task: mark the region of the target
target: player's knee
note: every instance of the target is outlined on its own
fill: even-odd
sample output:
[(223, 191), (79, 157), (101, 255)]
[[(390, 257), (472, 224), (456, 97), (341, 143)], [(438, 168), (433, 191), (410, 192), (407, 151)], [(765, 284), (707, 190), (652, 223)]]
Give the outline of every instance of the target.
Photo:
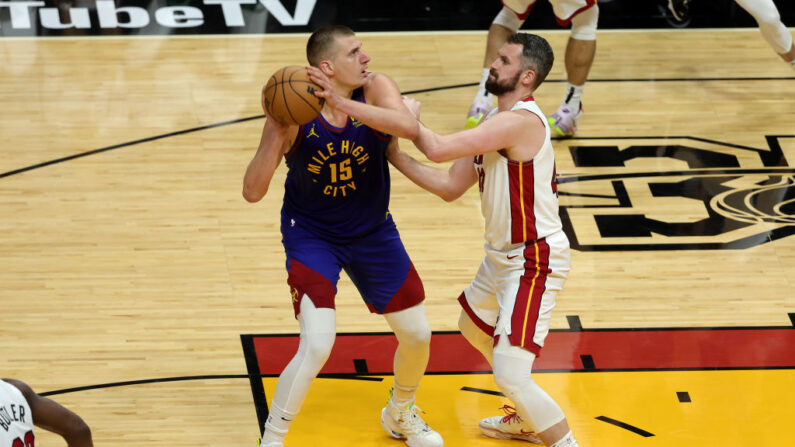
[(578, 40), (595, 40), (596, 36), (599, 12), (598, 5), (595, 5), (581, 12), (571, 19), (571, 38)]
[(304, 341), (304, 345), (306, 356), (310, 358), (317, 363), (324, 364), (331, 352), (335, 339), (335, 334), (332, 333), (324, 334), (317, 333), (319, 334), (311, 334), (307, 336)]
[(501, 10), (497, 15), (491, 24), (502, 26), (510, 30), (514, 33), (516, 33), (524, 22), (524, 20), (519, 18), (518, 14), (509, 8), (504, 5)]
[(503, 367), (499, 362), (495, 362), (493, 369), (495, 383), (506, 396), (514, 396), (532, 387), (535, 383), (531, 376), (530, 371), (523, 371), (519, 369)]
[(401, 331), (401, 333), (397, 335), (401, 345), (415, 349), (426, 349), (429, 347), (431, 339), (431, 328), (427, 325), (419, 325), (408, 330)]

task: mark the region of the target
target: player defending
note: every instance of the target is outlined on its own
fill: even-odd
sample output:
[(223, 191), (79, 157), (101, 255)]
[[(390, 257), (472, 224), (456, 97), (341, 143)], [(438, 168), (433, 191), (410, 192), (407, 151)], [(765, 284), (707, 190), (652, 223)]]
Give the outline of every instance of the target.
[[(581, 99), (587, 78), (595, 56), (597, 23), (599, 14), (599, 10), (595, 0), (549, 0), (558, 22), (562, 27), (571, 24), (571, 33), (566, 47), (565, 64), (568, 82), (564, 99), (556, 112), (548, 118), (553, 130), (561, 137), (571, 137), (577, 132), (577, 121), (583, 111)], [(494, 96), (486, 90), (485, 84), (489, 76), (489, 66), (497, 56), (497, 52), (509, 36), (517, 32), (524, 22), (537, 0), (503, 0), (503, 7), (494, 20), (489, 29), (481, 79), (478, 90), (467, 116), (467, 128), (474, 128), (482, 117), (493, 108)]]
[(0, 384), (0, 446), (7, 447), (14, 447), (33, 446), (35, 441), (34, 425), (55, 433), (63, 437), (69, 447), (93, 447), (92, 435), (88, 426), (79, 416), (52, 400), (38, 395), (26, 384), (20, 381), (11, 379), (1, 379)]
[(335, 296), (340, 270), (344, 268), (372, 312), (383, 314), (400, 342), (394, 358), (394, 383), (392, 395), (381, 413), (382, 426), (395, 438), (405, 438), (408, 445), (414, 447), (442, 447), (442, 437), (421, 419), (414, 404), (416, 391), (427, 366), (431, 333), (424, 309), (424, 291), (421, 281), (406, 252), (388, 209), (390, 180), (385, 148), (392, 137), (373, 130), (373, 123), (393, 129), (396, 136), (413, 138), (419, 129), (418, 122), (403, 103), (397, 85), (386, 75), (366, 71), (370, 59), (352, 30), (342, 26), (325, 26), (314, 32), (307, 42), (308, 71), (319, 77), (325, 104), (319, 116), (303, 126), (286, 126), (271, 117), (265, 108), (266, 120), (258, 149), (245, 174), (243, 196), (252, 203), (265, 196), (275, 170), (284, 156), (288, 168), (281, 218), (281, 229), (294, 311), (300, 326), (299, 349), (279, 377), (262, 437), (263, 447), (281, 447), (291, 421), (296, 417), (311, 384), (329, 356), (335, 337)]
[[(485, 223), (486, 254), (475, 277), (459, 298), (462, 309), (459, 320), (459, 328), (468, 341), (481, 352), (492, 365), (495, 382), (515, 407), (504, 406), (507, 415), (483, 419), (479, 424), (482, 434), (494, 438), (523, 440), (554, 447), (578, 446), (560, 406), (531, 378), (532, 364), (542, 347), (549, 328), (550, 314), (570, 268), (569, 244), (559, 217), (554, 158), (549, 126), (532, 95), (548, 74), (553, 64), (553, 52), (546, 40), (533, 34), (513, 34), (499, 50), (497, 59), (492, 63), (486, 88), (497, 97), (498, 105), (476, 128), (441, 137), (423, 125), (414, 143), (433, 162), (456, 160), (447, 171), (424, 165), (399, 150), (397, 143), (389, 144), (389, 161), (418, 185), (448, 201), (458, 198), (474, 184), (478, 184)], [(415, 109), (418, 103), (407, 100)]]
[[(761, 33), (768, 44), (785, 62), (795, 69), (795, 44), (791, 33), (782, 22), (779, 12), (772, 0), (736, 0), (736, 2), (754, 18), (758, 25)], [(671, 12), (675, 20), (681, 23), (686, 22), (690, 19), (690, 6), (691, 0), (668, 0), (668, 8)]]

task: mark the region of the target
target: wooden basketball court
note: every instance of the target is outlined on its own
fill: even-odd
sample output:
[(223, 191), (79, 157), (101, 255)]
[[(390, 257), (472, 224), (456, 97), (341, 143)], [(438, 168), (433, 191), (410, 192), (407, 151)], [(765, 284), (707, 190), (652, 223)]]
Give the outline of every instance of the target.
[[(0, 84), (0, 300), (4, 308), (0, 330), (0, 376), (21, 379), (79, 413), (91, 426), (97, 447), (255, 445), (262, 400), (270, 400), (278, 373), (261, 369), (273, 353), (272, 336), (296, 333), (278, 228), (285, 166), (278, 169), (268, 196), (253, 206), (241, 198), (243, 172), (256, 149), (261, 129), (260, 89), (275, 68), (304, 62), (305, 35), (283, 36), (4, 38), (0, 46), (3, 80)], [(562, 212), (573, 248), (572, 271), (554, 310), (548, 358), (534, 377), (564, 408), (581, 446), (783, 445), (793, 438), (791, 404), (795, 398), (795, 118), (793, 111), (795, 73), (773, 54), (756, 29), (711, 31), (600, 31), (596, 58), (583, 99), (585, 110), (576, 139), (554, 141)], [(393, 169), (391, 211), (424, 284), (431, 328), (439, 332), (431, 359), (454, 348), (441, 339), (455, 331), (459, 307), (455, 300), (474, 274), (482, 256), (482, 222), (476, 190), (449, 204), (423, 191)], [(423, 101), (422, 121), (441, 133), (461, 130), (475, 90), (486, 39), (485, 33), (360, 33), (373, 70), (391, 74), (403, 92)], [(369, 370), (333, 371), (316, 381), (287, 441), (288, 446), (403, 446), (386, 435), (377, 422), (392, 379), (366, 355), (388, 337), (362, 348)], [(449, 447), (508, 445), (478, 435), (477, 420), (497, 414), (505, 401), (482, 365), (474, 359), (469, 370), (441, 360), (423, 381), (418, 402)], [(368, 312), (348, 278), (342, 279), (337, 300), (338, 331), (352, 336), (389, 332), (382, 318)], [(549, 115), (561, 101), (565, 84), (563, 57), (568, 32), (543, 32), (558, 56), (552, 73), (535, 98)], [(63, 446), (59, 437), (39, 429), (37, 446)], [(419, 158), (419, 152), (405, 139), (401, 145)]]

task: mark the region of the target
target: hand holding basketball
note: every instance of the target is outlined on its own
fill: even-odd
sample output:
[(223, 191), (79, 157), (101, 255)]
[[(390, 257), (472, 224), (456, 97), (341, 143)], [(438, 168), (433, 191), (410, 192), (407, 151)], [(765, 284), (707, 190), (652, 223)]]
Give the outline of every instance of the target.
[(319, 97), (327, 102), (331, 107), (335, 107), (341, 98), (332, 87), (329, 79), (319, 68), (311, 66), (307, 66), (306, 69), (311, 81), (318, 85), (320, 88), (317, 93)]
[(300, 125), (308, 123), (320, 113), (324, 102), (323, 98), (316, 97), (314, 93), (322, 88), (310, 79), (306, 69), (301, 66), (286, 66), (276, 71), (269, 79), (262, 92), (262, 104), (267, 113), (283, 124), (294, 125)]

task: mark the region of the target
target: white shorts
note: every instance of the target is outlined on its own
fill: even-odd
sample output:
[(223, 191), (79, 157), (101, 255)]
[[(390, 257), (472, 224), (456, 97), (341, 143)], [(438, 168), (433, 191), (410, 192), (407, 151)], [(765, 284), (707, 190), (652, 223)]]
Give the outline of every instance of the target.
[[(582, 11), (596, 4), (596, 0), (549, 0), (558, 21), (561, 25), (568, 25), (571, 19)], [(537, 0), (502, 0), (503, 5), (514, 11), (520, 19), (525, 20), (528, 15), (530, 10)]]
[(560, 231), (542, 239), (517, 245), (507, 251), (498, 251), (486, 244), (486, 254), (475, 277), (459, 298), (459, 302), (472, 320), (480, 329), (492, 336), (507, 335), (512, 345), (522, 347), (538, 355), (548, 333), (552, 309), (555, 305), (557, 295), (566, 280), (570, 267), (569, 242), (564, 232)]

